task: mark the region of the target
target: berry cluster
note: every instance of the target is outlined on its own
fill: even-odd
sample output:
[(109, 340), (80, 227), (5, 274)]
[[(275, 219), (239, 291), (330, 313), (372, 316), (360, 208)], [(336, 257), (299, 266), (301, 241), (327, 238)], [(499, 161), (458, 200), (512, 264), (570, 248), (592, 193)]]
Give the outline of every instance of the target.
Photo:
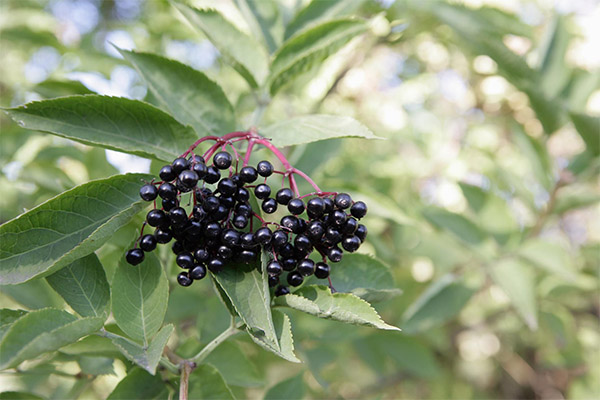
[[(307, 175), (292, 167), (280, 151), (267, 140), (252, 132), (234, 132), (222, 137), (205, 137), (193, 144), (187, 152), (159, 171), (160, 181), (147, 183), (140, 189), (141, 199), (154, 203), (154, 208), (148, 213), (135, 247), (126, 253), (126, 261), (134, 266), (144, 261), (144, 253), (152, 251), (160, 244), (171, 242), (177, 265), (185, 270), (178, 274), (177, 280), (180, 285), (187, 286), (205, 277), (208, 270), (216, 274), (224, 268), (237, 263), (251, 263), (257, 260), (261, 250), (272, 256), (267, 268), (270, 287), (276, 287), (275, 295), (289, 294), (289, 289), (279, 281), (283, 271), (287, 271), (286, 284), (299, 286), (306, 277), (314, 274), (319, 279), (329, 278), (330, 268), (327, 262), (340, 262), (344, 251), (355, 252), (367, 236), (366, 227), (357, 221), (367, 214), (366, 203), (359, 201), (354, 203), (348, 193), (322, 192)], [(269, 161), (260, 161), (255, 167), (248, 165), (251, 151), (257, 143), (271, 150), (284, 166), (285, 171), (277, 171)], [(279, 222), (265, 221), (251, 205), (253, 195), (264, 214), (272, 214), (285, 206), (289, 214), (284, 215)], [(302, 176), (315, 188), (315, 192), (300, 196), (293, 175)], [(204, 140), (212, 140), (216, 142), (202, 157), (192, 152)], [(266, 180), (274, 174), (283, 175), (282, 187), (275, 192)], [(248, 143), (243, 163), (233, 145), (241, 140)], [(322, 261), (316, 263), (309, 257), (316, 249)], [(153, 234), (143, 234), (146, 224), (156, 229)], [(289, 187), (284, 187), (285, 177), (289, 182)], [(225, 149), (231, 146), (234, 156)], [(187, 203), (183, 198), (189, 193)], [(160, 197), (161, 207), (156, 205)]]

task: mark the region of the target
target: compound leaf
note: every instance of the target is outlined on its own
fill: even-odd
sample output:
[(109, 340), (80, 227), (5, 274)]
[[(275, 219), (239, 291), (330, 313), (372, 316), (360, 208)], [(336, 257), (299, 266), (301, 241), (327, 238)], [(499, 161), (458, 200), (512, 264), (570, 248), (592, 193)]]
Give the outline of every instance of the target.
[(235, 398), (219, 371), (212, 366), (204, 364), (197, 367), (190, 375), (188, 397), (190, 399), (211, 399), (234, 400)]
[(121, 380), (107, 398), (109, 400), (146, 400), (163, 399), (168, 398), (168, 390), (166, 385), (160, 376), (154, 376), (142, 369), (138, 368), (134, 368)]

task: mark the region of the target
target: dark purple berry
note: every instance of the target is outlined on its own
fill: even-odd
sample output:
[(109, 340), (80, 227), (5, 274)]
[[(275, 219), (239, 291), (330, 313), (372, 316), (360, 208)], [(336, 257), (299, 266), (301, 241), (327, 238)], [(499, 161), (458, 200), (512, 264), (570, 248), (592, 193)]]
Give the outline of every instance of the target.
[(272, 238), (272, 234), (270, 229), (266, 227), (262, 227), (255, 231), (254, 236), (256, 243), (263, 246), (269, 244)]
[(271, 189), (269, 185), (263, 183), (256, 186), (254, 190), (255, 198), (263, 200), (269, 198), (269, 197), (271, 193)]
[(232, 229), (225, 229), (221, 234), (221, 242), (226, 245), (232, 247), (238, 245), (240, 240), (240, 234), (236, 231)]
[(348, 208), (351, 206), (352, 202), (351, 196), (345, 193), (340, 193), (335, 196), (334, 201), (335, 204), (338, 208), (343, 210)]
[(321, 221), (311, 221), (308, 225), (306, 233), (309, 238), (314, 242), (316, 242), (321, 239), (325, 231), (325, 227)]
[(353, 233), (362, 241), (360, 242), (364, 242), (366, 238), (368, 232), (366, 226), (359, 224), (357, 227), (356, 231)]
[(213, 258), (215, 259), (211, 259), (208, 263), (208, 268), (211, 272), (216, 273), (220, 272), (222, 270), (224, 266), (224, 262), (217, 258)]
[(177, 265), (181, 267), (182, 268), (187, 269), (191, 268), (194, 264), (194, 259), (191, 253), (187, 252), (182, 252), (177, 255), (176, 260)]
[(354, 234), (358, 226), (358, 221), (354, 218), (351, 217), (347, 219), (346, 223), (342, 226), (341, 231), (343, 234), (350, 235)]
[(176, 207), (179, 205), (178, 201), (175, 199), (163, 199), (161, 205), (162, 203), (162, 208), (167, 212)]
[(141, 238), (140, 243), (139, 245), (142, 250), (146, 252), (150, 252), (154, 250), (155, 249), (157, 245), (157, 241), (155, 237), (154, 236), (150, 234), (146, 234)]
[(251, 249), (256, 246), (256, 242), (254, 236), (254, 234), (250, 232), (246, 233), (244, 233), (240, 235), (240, 246), (244, 249)]
[(144, 253), (141, 249), (137, 248), (135, 248), (127, 251), (126, 256), (126, 260), (129, 264), (133, 265), (137, 265), (141, 263), (144, 259)]
[(280, 225), (288, 229), (292, 232), (295, 233), (298, 231), (299, 227), (299, 221), (297, 217), (288, 215), (281, 218)]
[(203, 248), (199, 248), (201, 249), (196, 250), (194, 254), (194, 258), (200, 263), (205, 263), (209, 260), (210, 256), (209, 252), (205, 249)]
[(169, 182), (175, 179), (177, 176), (173, 170), (173, 167), (170, 165), (166, 165), (161, 168), (161, 169), (159, 173), (160, 178), (165, 182)]
[(235, 199), (232, 197), (227, 197), (221, 196), (219, 198), (221, 205), (222, 205), (228, 209), (232, 209), (230, 208), (233, 207), (235, 203)]
[(333, 212), (329, 214), (330, 217), (333, 224), (339, 227), (343, 226), (346, 222), (347, 218), (346, 214), (343, 211), (339, 210), (334, 210)]
[(173, 253), (175, 254), (179, 254), (185, 251), (185, 249), (183, 243), (180, 241), (178, 240), (174, 242), (171, 247)]
[(249, 191), (245, 188), (241, 187), (242, 188), (238, 188), (236, 193), (235, 195), (235, 199), (240, 202), (246, 202), (249, 200), (250, 196), (250, 195)]
[(273, 172), (273, 167), (271, 163), (269, 161), (263, 160), (258, 163), (257, 167), (257, 171), (260, 176), (265, 177), (269, 177)]
[(274, 275), (269, 275), (268, 280), (269, 287), (274, 287), (278, 285), (279, 283), (279, 277)]
[(180, 173), (178, 178), (181, 183), (185, 186), (189, 188), (191, 188), (195, 187), (199, 179), (199, 177), (196, 172), (195, 172), (191, 170), (185, 170)]
[(139, 193), (141, 198), (146, 201), (152, 201), (156, 199), (158, 195), (158, 190), (154, 185), (150, 184), (147, 184), (142, 186)]
[(289, 288), (285, 286), (278, 286), (275, 291), (275, 295), (278, 296), (286, 295), (290, 293)]
[(343, 249), (349, 252), (353, 252), (357, 250), (360, 247), (361, 243), (360, 239), (356, 236), (352, 235), (353, 236), (348, 236), (344, 237), (342, 241), (342, 245)]
[(204, 180), (206, 183), (213, 184), (219, 181), (219, 180), (221, 176), (220, 172), (217, 168), (213, 166), (208, 166), (207, 169), (206, 176), (205, 174)]
[(328, 259), (332, 262), (337, 262), (341, 261), (343, 254), (342, 250), (340, 249), (336, 246), (334, 246), (327, 251), (327, 255)]
[(297, 198), (294, 198), (289, 201), (287, 205), (288, 211), (294, 215), (299, 215), (303, 213), (305, 209), (305, 207), (304, 203), (301, 199)]
[(273, 232), (272, 239), (272, 243), (276, 246), (274, 247), (279, 247), (284, 245), (286, 244), (288, 239), (288, 235), (285, 231), (281, 230), (277, 230)]
[(329, 265), (323, 262), (317, 262), (315, 266), (315, 270), (314, 275), (319, 279), (324, 279), (330, 276), (330, 269)]
[(230, 247), (223, 245), (218, 248), (216, 253), (217, 257), (223, 260), (229, 260), (233, 255), (233, 251)]
[(332, 243), (337, 243), (342, 239), (342, 235), (340, 231), (334, 227), (328, 227), (325, 232), (324, 236), (326, 240)]
[(245, 166), (240, 170), (239, 175), (241, 180), (247, 183), (250, 183), (255, 182), (258, 176), (255, 168), (251, 166)]
[(251, 262), (255, 260), (257, 255), (256, 251), (250, 250), (242, 250), (238, 255), (239, 262), (246, 263), (246, 264)]
[(173, 184), (166, 182), (160, 185), (158, 189), (158, 193), (161, 198), (167, 200), (172, 199), (172, 200), (176, 199), (177, 195), (177, 190), (176, 188)]
[(296, 287), (302, 284), (302, 283), (304, 279), (302, 275), (298, 272), (295, 271), (290, 273), (287, 276), (287, 282), (292, 286)]
[(293, 194), (292, 190), (288, 188), (283, 188), (277, 191), (275, 198), (278, 203), (283, 205), (287, 205), (292, 198), (294, 197)]
[(283, 270), (287, 271), (291, 271), (295, 269), (297, 264), (297, 260), (293, 258), (286, 258), (280, 261)]
[(164, 244), (165, 244), (171, 241), (172, 237), (171, 232), (168, 230), (164, 230), (160, 228), (157, 228), (154, 234), (154, 235), (156, 239), (157, 243)]
[(203, 279), (206, 275), (207, 272), (205, 267), (202, 265), (196, 265), (190, 270), (189, 275), (193, 280), (199, 280)]
[(316, 197), (309, 200), (306, 207), (307, 209), (307, 213), (310, 218), (318, 218), (322, 216), (324, 214), (325, 210), (325, 205), (324, 200), (318, 197)]
[(218, 197), (212, 195), (206, 198), (205, 197), (202, 207), (208, 214), (215, 212), (218, 208), (220, 204), (220, 201)]
[(367, 213), (367, 206), (364, 202), (360, 201), (358, 201), (352, 205), (350, 211), (351, 213), (354, 217), (359, 219), (364, 217)]
[(252, 208), (247, 204), (238, 204), (236, 207), (235, 212), (236, 214), (245, 216), (245, 217), (249, 218), (252, 214)]
[(239, 229), (244, 229), (248, 224), (248, 218), (243, 215), (234, 215), (232, 222), (233, 226)]
[(212, 222), (207, 224), (204, 230), (204, 235), (208, 238), (218, 238), (221, 232), (221, 228), (219, 224), (214, 222)]
[(265, 213), (270, 214), (274, 213), (277, 209), (277, 202), (274, 200), (276, 199), (268, 198), (262, 202), (261, 208)]
[(194, 156), (190, 158), (190, 162), (193, 164), (205, 164), (205, 160), (204, 157), (198, 155), (194, 155)]
[(330, 213), (334, 208), (334, 203), (332, 199), (330, 198), (324, 198), (323, 201), (325, 208), (324, 213)]
[(236, 192), (237, 186), (231, 179), (227, 178), (222, 178), (219, 182), (217, 187), (219, 192), (226, 196), (231, 196)]
[(290, 243), (285, 243), (285, 244), (281, 246), (278, 250), (281, 257), (286, 258), (290, 258), (294, 256), (294, 248), (292, 244)]
[(231, 166), (233, 160), (232, 155), (225, 151), (221, 151), (217, 153), (216, 153), (213, 158), (213, 162), (214, 164), (217, 168), (222, 170), (227, 169)]
[(228, 216), (229, 212), (229, 211), (224, 205), (220, 204), (216, 211), (211, 215), (212, 220), (216, 221), (220, 221), (224, 219)]
[(173, 172), (177, 175), (178, 175), (183, 171), (189, 169), (190, 165), (190, 161), (185, 158), (180, 157), (180, 158), (175, 159), (172, 164)]
[(282, 268), (279, 262), (278, 262), (274, 260), (270, 262), (267, 265), (266, 269), (268, 274), (276, 276), (280, 275), (282, 272)]
[(157, 227), (164, 226), (168, 223), (168, 219), (167, 216), (164, 211), (158, 209), (154, 209), (150, 211), (149, 211), (146, 217), (146, 220), (149, 225), (153, 227)]
[(315, 262), (310, 259), (303, 259), (305, 260), (300, 261), (297, 266), (297, 270), (301, 275), (305, 276), (309, 276), (313, 274), (315, 269)]
[(169, 212), (169, 218), (171, 222), (171, 224), (176, 225), (182, 224), (183, 223), (187, 221), (188, 217), (186, 211), (181, 207), (176, 207)]
[(194, 219), (198, 221), (202, 221), (207, 215), (207, 213), (202, 207), (200, 204), (196, 204), (193, 208), (193, 210), (192, 215)]
[(294, 245), (297, 250), (304, 253), (309, 252), (312, 246), (311, 242), (307, 236), (301, 235), (297, 235), (294, 241)]
[(196, 163), (198, 164), (194, 164), (192, 168), (192, 171), (196, 173), (199, 179), (203, 179), (207, 174), (208, 168), (204, 163)]
[(181, 286), (185, 287), (190, 286), (193, 282), (193, 280), (189, 277), (187, 272), (180, 272), (177, 277), (177, 281)]

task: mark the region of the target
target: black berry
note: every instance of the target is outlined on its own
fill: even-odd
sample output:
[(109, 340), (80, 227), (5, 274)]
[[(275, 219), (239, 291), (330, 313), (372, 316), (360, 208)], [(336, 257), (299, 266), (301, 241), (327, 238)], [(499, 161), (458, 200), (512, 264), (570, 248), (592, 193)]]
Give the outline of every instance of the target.
[(303, 213), (305, 209), (305, 207), (304, 203), (301, 199), (297, 198), (293, 198), (295, 199), (292, 199), (288, 202), (287, 207), (289, 212), (295, 215), (299, 215)]
[(146, 220), (149, 225), (153, 227), (157, 227), (164, 226), (168, 223), (168, 220), (166, 215), (164, 211), (156, 209), (152, 209), (154, 210), (149, 211), (146, 217)]
[(191, 188), (195, 187), (199, 179), (199, 177), (196, 172), (195, 172), (191, 170), (183, 170), (179, 175), (179, 181), (185, 186), (189, 188)]
[(260, 176), (265, 177), (269, 177), (273, 172), (273, 167), (271, 163), (269, 161), (263, 160), (258, 163), (257, 167), (257, 171)]
[(206, 269), (204, 266), (200, 265), (196, 265), (190, 270), (189, 275), (193, 280), (198, 280), (203, 279), (206, 275)]
[(329, 265), (323, 262), (317, 262), (315, 266), (315, 270), (314, 274), (316, 278), (323, 279), (329, 277), (330, 273), (330, 269)]
[(275, 291), (275, 295), (278, 296), (280, 296), (285, 295), (290, 293), (289, 288), (288, 288), (285, 286), (278, 286)]
[(172, 164), (173, 172), (177, 175), (178, 175), (184, 170), (188, 169), (190, 165), (190, 161), (186, 159), (181, 157), (176, 159), (175, 159)]
[(193, 282), (193, 281), (188, 275), (186, 272), (181, 272), (177, 277), (177, 281), (181, 286), (185, 287), (190, 286)]
[(353, 233), (362, 241), (360, 242), (364, 242), (366, 238), (368, 232), (366, 226), (359, 224), (357, 227), (356, 231)]
[(227, 152), (223, 151), (219, 151), (221, 152), (216, 153), (213, 158), (213, 162), (214, 164), (217, 168), (222, 170), (227, 169), (231, 166), (233, 160), (232, 155)]
[(289, 273), (287, 277), (287, 282), (292, 286), (296, 287), (302, 284), (302, 283), (304, 279), (302, 275), (298, 272), (293, 272)]
[(163, 199), (169, 200), (170, 199), (176, 199), (177, 195), (177, 191), (175, 186), (171, 183), (165, 182), (159, 186), (158, 191), (159, 196)]
[(282, 273), (282, 269), (281, 264), (274, 260), (267, 264), (267, 265), (266, 269), (268, 274), (277, 276), (281, 274)]
[(266, 184), (260, 184), (255, 187), (254, 192), (255, 195), (257, 199), (259, 199), (263, 200), (269, 198), (269, 197), (271, 193), (271, 187)]
[(219, 181), (219, 180), (221, 176), (220, 172), (217, 168), (213, 166), (208, 166), (207, 169), (206, 176), (205, 174), (204, 180), (206, 183), (213, 184)]
[(290, 202), (289, 201), (293, 198), (293, 193), (291, 189), (287, 188), (281, 188), (276, 194), (276, 200), (279, 204), (286, 205)]
[(177, 176), (173, 170), (173, 167), (170, 165), (166, 165), (161, 168), (161, 169), (159, 173), (160, 178), (165, 182), (168, 182), (174, 180)]
[(142, 250), (146, 252), (150, 252), (154, 250), (155, 249), (157, 245), (157, 241), (155, 237), (151, 234), (147, 234), (142, 237), (139, 245)]
[(257, 172), (255, 168), (250, 166), (245, 166), (247, 167), (244, 167), (240, 170), (239, 175), (241, 180), (247, 183), (251, 183), (255, 181), (258, 177)]
[(150, 184), (147, 184), (142, 186), (139, 193), (141, 198), (146, 201), (152, 201), (156, 199), (158, 195), (158, 190), (154, 185)]
[(182, 268), (187, 269), (191, 268), (194, 264), (194, 260), (192, 254), (187, 252), (183, 252), (179, 254), (178, 254), (176, 258), (176, 263)]
[(262, 202), (261, 208), (265, 213), (270, 214), (274, 213), (277, 209), (277, 202), (274, 200), (276, 199), (268, 198)]
[(313, 274), (315, 269), (315, 264), (312, 260), (308, 259), (303, 259), (305, 260), (300, 261), (297, 266), (297, 270), (301, 275), (305, 276), (309, 276)]
[(351, 213), (354, 217), (359, 219), (364, 217), (367, 213), (367, 207), (365, 203), (361, 201), (358, 201), (352, 205), (350, 211)]
[(141, 263), (144, 259), (144, 252), (140, 249), (135, 248), (135, 249), (128, 250), (126, 254), (126, 260), (129, 264), (133, 265), (137, 265)]
[(345, 193), (340, 193), (335, 196), (334, 201), (335, 205), (340, 209), (346, 209), (350, 207), (352, 203), (352, 199), (351, 199), (350, 195), (349, 195)]

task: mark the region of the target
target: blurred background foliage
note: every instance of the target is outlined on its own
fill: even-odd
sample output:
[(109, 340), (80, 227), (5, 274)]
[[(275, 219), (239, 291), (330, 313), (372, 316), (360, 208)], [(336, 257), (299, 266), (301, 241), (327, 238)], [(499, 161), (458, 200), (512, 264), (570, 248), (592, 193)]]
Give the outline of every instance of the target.
[[(274, 99), (263, 117), (264, 123), (313, 112), (354, 116), (386, 141), (334, 140), (287, 149), (293, 165), (313, 175), (322, 187), (348, 192), (367, 201), (372, 213), (366, 221), (371, 235), (361, 252), (375, 255), (388, 264), (403, 295), (375, 304), (385, 320), (404, 329), (402, 335), (352, 327), (291, 312), (297, 352), (304, 364), (290, 364), (254, 346), (246, 339), (231, 340), (212, 354), (209, 362), (220, 370), (239, 398), (256, 398), (275, 386), (271, 393), (289, 393), (286, 398), (600, 398), (600, 348), (598, 278), (600, 258), (599, 172), (600, 136), (600, 7), (593, 1), (477, 1), (451, 2), (398, 0), (372, 1), (348, 0), (331, 7), (323, 2), (311, 9), (316, 20), (353, 13), (370, 20), (370, 32), (356, 39)], [(158, 53), (202, 70), (223, 87), (241, 120), (250, 125), (255, 103), (245, 82), (222, 59), (210, 42), (190, 28), (166, 0), (5, 0), (0, 3), (0, 39), (3, 61), (0, 65), (1, 107), (15, 106), (35, 100), (75, 94), (96, 93), (154, 101), (134, 69), (111, 46)], [(45, 134), (26, 130), (0, 115), (1, 142), (0, 151), (0, 222), (4, 222), (59, 193), (81, 183), (120, 172), (156, 170), (156, 165), (145, 159), (86, 146)], [(3, 390), (24, 390), (51, 398), (105, 398), (130, 367), (119, 360), (101, 365), (66, 349), (31, 366), (21, 375), (3, 371), (0, 381)], [(176, 323), (179, 351), (192, 353), (227, 326), (228, 314), (207, 287), (172, 291), (166, 319)], [(35, 309), (64, 303), (42, 279), (2, 289), (1, 306)], [(286, 25), (307, 1), (258, 2), (270, 19), (273, 41), (302, 28), (302, 18)], [(142, 217), (123, 228), (98, 252), (110, 280), (119, 258)], [(245, 1), (197, 1), (190, 2), (199, 7), (216, 7), (242, 30), (252, 34), (256, 27), (244, 16)]]

